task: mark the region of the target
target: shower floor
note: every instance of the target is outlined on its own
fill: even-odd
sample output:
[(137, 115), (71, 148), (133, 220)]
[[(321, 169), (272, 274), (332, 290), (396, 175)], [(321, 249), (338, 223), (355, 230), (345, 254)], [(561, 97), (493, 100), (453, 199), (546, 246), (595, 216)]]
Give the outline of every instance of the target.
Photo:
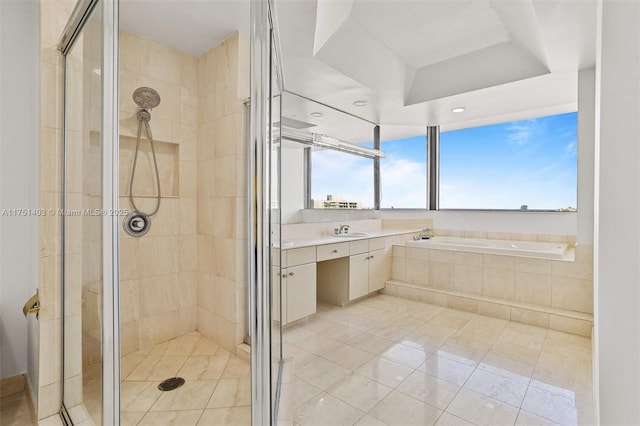
[[(122, 380), (121, 385), (122, 426), (147, 425), (250, 425), (250, 367), (249, 362), (230, 353), (197, 332), (193, 332), (147, 349), (123, 357), (121, 361)], [(100, 365), (85, 370), (85, 405), (92, 419), (100, 419)], [(177, 389), (166, 392), (158, 390), (159, 383), (171, 377), (183, 377), (186, 383)]]

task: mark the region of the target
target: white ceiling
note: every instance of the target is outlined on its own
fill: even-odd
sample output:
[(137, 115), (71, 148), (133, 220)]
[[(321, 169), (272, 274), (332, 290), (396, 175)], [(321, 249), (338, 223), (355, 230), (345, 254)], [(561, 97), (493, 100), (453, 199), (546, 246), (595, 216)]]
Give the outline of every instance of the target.
[(248, 0), (120, 0), (120, 25), (122, 29), (145, 37), (195, 56), (200, 55), (238, 31), (248, 34), (250, 22), (250, 4)]
[[(595, 65), (596, 0), (276, 0), (286, 89), (382, 125), (382, 139), (414, 135), (423, 131), (425, 125), (440, 125), (447, 129), (575, 110), (577, 103), (577, 71)], [(121, 26), (125, 29), (195, 55), (201, 54), (236, 31), (249, 32), (249, 0), (121, 0)], [(337, 114), (328, 114), (312, 103), (284, 101), (283, 110), (285, 116), (321, 126), (312, 130), (355, 141), (370, 140), (369, 134), (358, 136), (351, 118)], [(451, 107), (466, 106), (463, 114), (452, 114)], [(309, 115), (313, 111), (326, 113), (320, 119)], [(353, 101), (367, 101), (366, 107), (353, 106)]]

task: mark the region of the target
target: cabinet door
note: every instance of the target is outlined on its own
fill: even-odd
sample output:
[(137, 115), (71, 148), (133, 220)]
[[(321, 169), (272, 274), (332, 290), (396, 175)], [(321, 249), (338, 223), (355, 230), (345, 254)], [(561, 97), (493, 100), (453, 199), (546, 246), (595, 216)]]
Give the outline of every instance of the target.
[(294, 267), (290, 267), (285, 270), (286, 278), (283, 280), (286, 282), (287, 318), (287, 322), (291, 322), (304, 317), (314, 314), (316, 311), (316, 264), (312, 263)]
[(373, 292), (384, 288), (389, 272), (389, 260), (385, 254), (385, 250), (379, 250), (368, 253), (369, 261), (368, 265), (369, 267), (369, 271), (368, 292)]
[(369, 253), (364, 253), (358, 255), (350, 256), (349, 261), (349, 301), (366, 295), (369, 291), (368, 277), (369, 273)]

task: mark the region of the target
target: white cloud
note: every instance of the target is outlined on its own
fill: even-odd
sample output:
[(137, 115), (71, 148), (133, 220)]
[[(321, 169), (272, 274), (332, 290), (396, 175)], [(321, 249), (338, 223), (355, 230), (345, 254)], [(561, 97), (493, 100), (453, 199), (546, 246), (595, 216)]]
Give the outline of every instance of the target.
[(388, 208), (422, 208), (426, 206), (426, 162), (417, 162), (404, 158), (400, 158), (393, 156), (389, 156), (381, 161), (381, 183), (382, 187), (381, 202), (382, 206)]
[(510, 143), (520, 146), (528, 145), (534, 142), (534, 138), (544, 133), (546, 126), (541, 121), (532, 119), (530, 120), (524, 120), (512, 123), (505, 129), (509, 132), (507, 137)]
[(570, 158), (572, 158), (576, 156), (577, 152), (577, 145), (576, 140), (573, 140), (565, 146), (565, 157)]

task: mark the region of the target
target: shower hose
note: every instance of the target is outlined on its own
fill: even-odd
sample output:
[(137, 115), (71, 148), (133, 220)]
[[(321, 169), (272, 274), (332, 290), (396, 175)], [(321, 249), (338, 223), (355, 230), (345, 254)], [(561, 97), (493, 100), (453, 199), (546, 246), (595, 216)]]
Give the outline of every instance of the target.
[[(161, 194), (159, 174), (153, 138), (149, 122), (148, 113), (146, 110), (141, 110), (138, 114), (138, 119), (139, 123), (138, 128), (131, 175), (129, 186), (129, 199), (132, 206), (136, 212), (149, 217), (155, 215), (159, 210), (161, 202)], [(134, 201), (133, 186), (141, 137), (143, 122), (146, 130), (146, 134), (150, 142), (152, 153), (155, 170), (157, 189), (157, 201), (155, 209), (150, 213), (146, 213), (140, 210), (136, 205)]]

